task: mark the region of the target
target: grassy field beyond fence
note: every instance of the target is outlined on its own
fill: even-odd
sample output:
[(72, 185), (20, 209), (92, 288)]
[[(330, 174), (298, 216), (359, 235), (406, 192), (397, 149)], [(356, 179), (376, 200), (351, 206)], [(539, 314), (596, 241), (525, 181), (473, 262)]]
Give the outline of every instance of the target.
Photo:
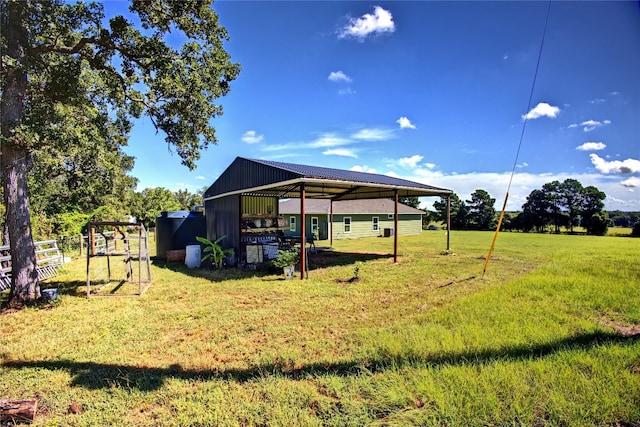
[[(631, 238), (501, 233), (486, 275), (481, 272), (492, 232), (452, 232), (452, 255), (443, 255), (446, 239), (443, 231), (430, 231), (418, 236), (399, 237), (399, 263), (393, 264), (393, 238), (334, 241), (334, 254), (311, 254), (309, 279), (284, 281), (281, 275), (237, 270), (203, 271), (155, 260), (152, 267), (153, 283), (142, 297), (85, 298), (85, 260), (72, 261), (59, 276), (42, 286), (59, 288), (63, 296), (58, 304), (0, 314), (0, 398), (39, 398), (39, 411), (33, 425), (98, 426), (412, 426), (639, 426), (640, 418), (640, 240)], [(113, 270), (124, 268), (119, 260), (112, 263)]]

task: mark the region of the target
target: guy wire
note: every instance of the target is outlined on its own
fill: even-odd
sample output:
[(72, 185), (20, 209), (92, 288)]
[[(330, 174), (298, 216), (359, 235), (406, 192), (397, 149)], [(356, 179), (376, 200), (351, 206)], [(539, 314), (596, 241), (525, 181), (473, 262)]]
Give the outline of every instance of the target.
[(551, 0), (549, 0), (546, 17), (541, 39), (537, 60), (530, 93), (525, 115), (523, 121), (521, 132), (515, 158), (510, 177), (504, 201), (492, 242), (483, 267), (482, 277), (483, 277), (487, 269), (504, 216), (511, 186), (517, 165), (522, 145), (527, 122), (528, 122), (526, 115), (530, 111), (538, 73), (547, 29), (549, 20), (551, 5)]

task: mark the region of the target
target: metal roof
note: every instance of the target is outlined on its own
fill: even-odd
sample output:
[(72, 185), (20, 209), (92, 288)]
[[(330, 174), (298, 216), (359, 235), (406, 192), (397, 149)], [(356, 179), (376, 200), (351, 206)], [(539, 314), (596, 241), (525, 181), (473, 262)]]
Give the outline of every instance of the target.
[(432, 186), (390, 176), (330, 168), (273, 161), (237, 157), (234, 161), (206, 191), (204, 195), (205, 201), (233, 195), (244, 195), (289, 198), (300, 197), (301, 186), (304, 185), (305, 197), (322, 199), (343, 200), (384, 198), (393, 198), (397, 190), (399, 197), (428, 196), (446, 196), (452, 194), (452, 190)]

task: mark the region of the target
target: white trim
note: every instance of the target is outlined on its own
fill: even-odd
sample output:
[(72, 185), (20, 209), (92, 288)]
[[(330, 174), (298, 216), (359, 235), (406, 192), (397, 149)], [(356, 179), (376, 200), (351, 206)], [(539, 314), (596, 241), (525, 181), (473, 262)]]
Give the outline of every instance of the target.
[[(344, 216), (346, 217), (343, 217), (343, 233), (346, 234), (351, 233), (353, 225), (352, 224), (351, 218), (350, 216), (348, 217)], [(347, 219), (349, 223), (348, 225), (349, 229), (349, 231), (346, 231), (347, 224), (346, 223)]]

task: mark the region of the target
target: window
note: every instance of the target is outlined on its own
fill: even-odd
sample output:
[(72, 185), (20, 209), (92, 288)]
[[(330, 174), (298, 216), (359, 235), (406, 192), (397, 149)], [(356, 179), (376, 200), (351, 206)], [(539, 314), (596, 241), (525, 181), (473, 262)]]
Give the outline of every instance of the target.
[(318, 217), (312, 217), (311, 220), (311, 232), (313, 236), (319, 235), (318, 234), (319, 225)]
[(372, 217), (372, 231), (377, 232), (375, 231), (379, 231), (379, 217)]
[(351, 218), (349, 217), (344, 217), (343, 222), (343, 232), (346, 233), (350, 233), (351, 231)]
[(388, 219), (394, 219), (394, 214), (388, 214)]
[(296, 232), (296, 217), (292, 216), (291, 216), (289, 221), (290, 231)]

